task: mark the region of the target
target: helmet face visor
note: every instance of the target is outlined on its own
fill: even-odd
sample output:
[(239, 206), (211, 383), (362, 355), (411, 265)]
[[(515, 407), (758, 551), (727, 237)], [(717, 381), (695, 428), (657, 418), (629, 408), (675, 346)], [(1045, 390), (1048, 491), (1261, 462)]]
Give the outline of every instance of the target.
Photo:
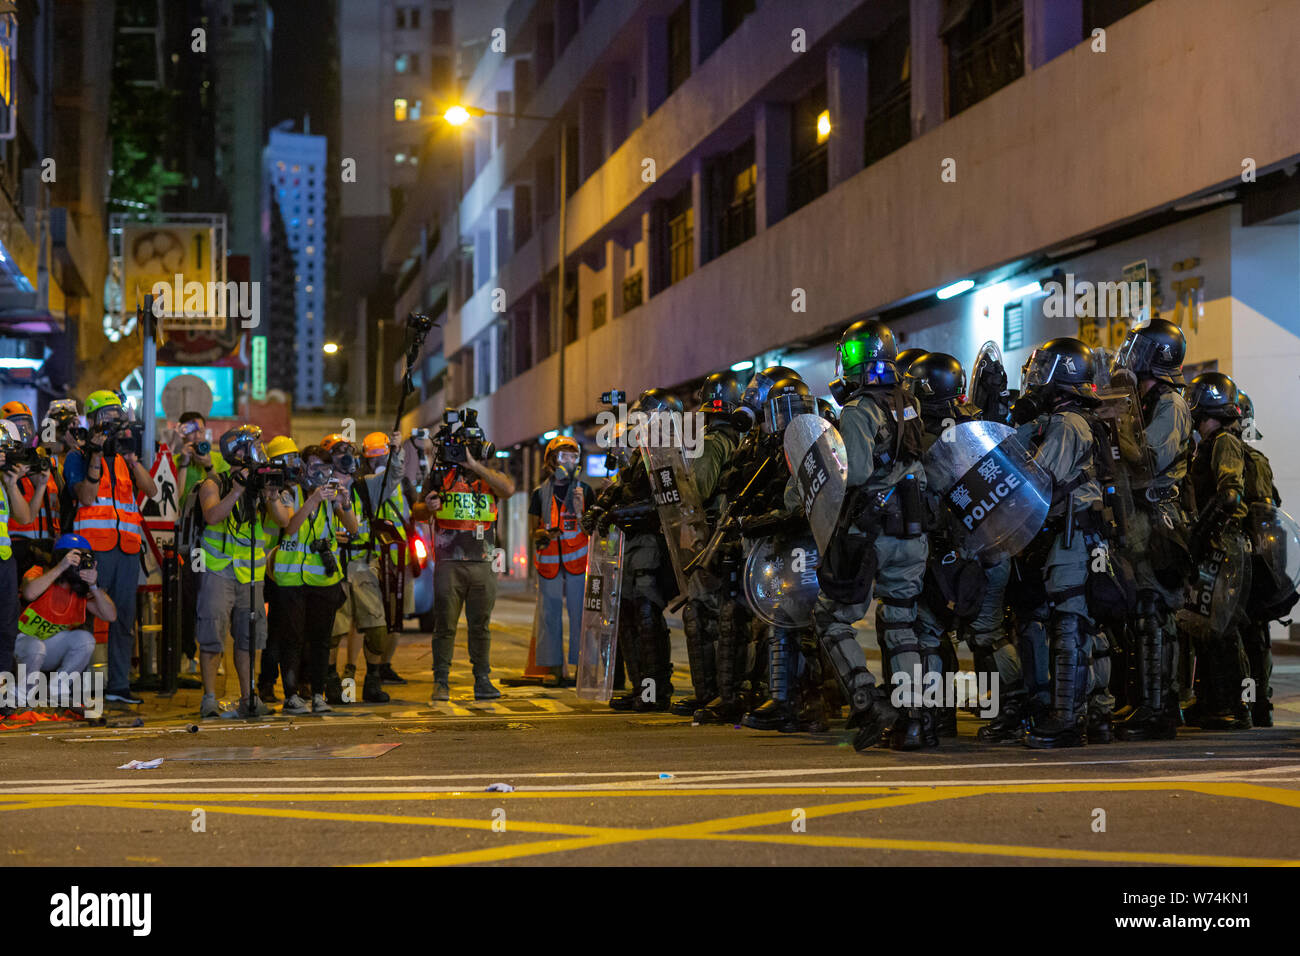
[(817, 414), (816, 399), (809, 395), (788, 394), (774, 397), (766, 401), (762, 426), (763, 431), (768, 434), (775, 434), (783, 431), (796, 416), (802, 414)]
[(334, 474), (333, 464), (313, 458), (307, 462), (303, 473), (306, 486), (313, 489), (324, 485)]
[(94, 420), (95, 424), (101, 425), (113, 422), (127, 422), (129, 417), (125, 409), (120, 405), (109, 405), (96, 410), (94, 413)]
[(1158, 352), (1158, 345), (1152, 340), (1136, 331), (1130, 331), (1127, 338), (1116, 354), (1111, 367), (1112, 374), (1118, 369), (1125, 369), (1136, 374), (1149, 369)]
[(756, 410), (762, 407), (771, 388), (774, 383), (774, 379), (760, 372), (753, 376), (742, 394), (741, 404)]
[(16, 415), (9, 418), (18, 430), (21, 441), (25, 444), (29, 445), (33, 444), (36, 434), (36, 428), (32, 416), (28, 415)]
[(1022, 390), (1042, 387), (1051, 383), (1060, 362), (1060, 356), (1036, 348), (1022, 369)]

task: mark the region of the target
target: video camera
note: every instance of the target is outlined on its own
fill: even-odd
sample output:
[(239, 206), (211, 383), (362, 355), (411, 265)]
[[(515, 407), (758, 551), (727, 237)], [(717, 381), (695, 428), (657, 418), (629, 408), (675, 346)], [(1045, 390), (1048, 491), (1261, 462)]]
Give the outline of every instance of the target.
[(485, 434), (478, 425), (476, 409), (467, 407), (461, 410), (448, 408), (444, 411), (442, 424), (431, 438), (436, 450), (436, 460), (438, 465), (445, 468), (465, 464), (469, 454), (482, 461), (495, 451), (490, 443), (485, 442)]
[(252, 491), (272, 490), (279, 491), (288, 487), (295, 480), (294, 470), (289, 465), (277, 462), (252, 464), (249, 468), (247, 488)]
[(102, 449), (105, 456), (133, 454), (138, 457), (142, 454), (144, 426), (140, 423), (124, 421), (109, 421), (95, 426), (90, 434), (99, 434), (105, 437)]

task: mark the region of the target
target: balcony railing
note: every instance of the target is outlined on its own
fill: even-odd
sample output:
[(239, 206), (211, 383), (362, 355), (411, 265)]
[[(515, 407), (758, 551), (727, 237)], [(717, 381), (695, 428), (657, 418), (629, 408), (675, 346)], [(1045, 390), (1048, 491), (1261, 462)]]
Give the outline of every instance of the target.
[(1022, 76), (1024, 72), (1023, 31), (1023, 10), (1017, 4), (986, 29), (958, 48), (951, 41), (948, 50), (949, 116), (954, 116)]
[(826, 143), (821, 143), (803, 156), (795, 160), (789, 174), (789, 212), (794, 212), (826, 192), (828, 187), (828, 153)]
[(870, 105), (865, 125), (864, 146), (864, 169), (910, 142), (911, 136), (911, 108), (910, 83), (904, 83), (877, 104)]

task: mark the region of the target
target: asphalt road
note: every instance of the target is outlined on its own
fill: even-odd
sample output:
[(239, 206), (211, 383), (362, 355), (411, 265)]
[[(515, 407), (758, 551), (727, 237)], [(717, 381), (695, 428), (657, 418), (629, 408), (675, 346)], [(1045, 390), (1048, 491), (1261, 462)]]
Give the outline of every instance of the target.
[[(1278, 657), (1278, 727), (1235, 734), (1186, 731), (1174, 742), (1106, 745), (1056, 753), (978, 744), (975, 718), (962, 718), (959, 738), (923, 754), (855, 753), (843, 733), (786, 736), (726, 727), (693, 727), (688, 719), (662, 715), (626, 715), (581, 701), (571, 691), (509, 686), (502, 702), (475, 705), (458, 670), (451, 704), (429, 706), (427, 681), (389, 690), (406, 698), (381, 707), (358, 705), (318, 717), (205, 722), (193, 733), (186, 701), (147, 702), (142, 727), (51, 727), (0, 734), (0, 852), (11, 865), (427, 864), (856, 865), (1300, 864), (1300, 666)], [(508, 676), (526, 643), (526, 608), (502, 609), (497, 676)], [(413, 677), (428, 643), (412, 635), (397, 661)], [(165, 758), (155, 771), (116, 770), (129, 759)], [(515, 788), (507, 793), (486, 790), (497, 782)]]

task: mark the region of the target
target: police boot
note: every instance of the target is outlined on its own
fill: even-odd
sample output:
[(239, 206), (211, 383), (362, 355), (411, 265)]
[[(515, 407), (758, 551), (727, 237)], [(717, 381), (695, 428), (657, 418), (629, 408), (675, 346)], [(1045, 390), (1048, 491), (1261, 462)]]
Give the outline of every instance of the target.
[(340, 676), (336, 669), (332, 668), (327, 668), (326, 674), (324, 692), (326, 700), (329, 704), (344, 704), (342, 693), (342, 681)]
[(1088, 710), (1087, 731), (1087, 739), (1090, 744), (1107, 744), (1113, 742), (1112, 718), (1110, 712), (1099, 707), (1090, 706)]
[(984, 743), (996, 743), (1021, 742), (1025, 733), (1028, 716), (1028, 699), (1024, 689), (1008, 692), (1001, 702), (999, 713), (978, 729), (977, 738)]
[(1176, 738), (1177, 716), (1167, 705), (1169, 697), (1166, 670), (1165, 634), (1160, 617), (1161, 610), (1155, 602), (1143, 600), (1138, 607), (1139, 615), (1134, 628), (1140, 645), (1125, 656), (1135, 660), (1139, 679), (1136, 683), (1140, 698), (1136, 704), (1115, 715), (1113, 722), (1116, 736), (1122, 741), (1171, 740)]
[(799, 729), (796, 711), (792, 701), (792, 673), (795, 653), (792, 639), (780, 628), (773, 628), (768, 644), (769, 658), (768, 672), (770, 698), (745, 715), (742, 721), (743, 725), (751, 729), (792, 733)]
[(702, 616), (699, 602), (690, 600), (683, 609), (682, 616), (683, 628), (685, 632), (693, 695), (674, 701), (670, 709), (674, 715), (689, 716), (717, 696), (716, 665), (716, 645)]
[(1051, 682), (1051, 712), (1047, 718), (1035, 724), (1025, 735), (1025, 745), (1035, 749), (1053, 749), (1086, 745), (1086, 694), (1089, 678), (1088, 635), (1081, 629), (1079, 615), (1060, 613), (1054, 615), (1052, 626), (1054, 671)]
[(1252, 728), (1251, 710), (1241, 699), (1242, 684), (1244, 675), (1234, 641), (1226, 646), (1221, 642), (1215, 651), (1212, 670), (1206, 674), (1204, 683), (1210, 685), (1205, 709), (1200, 713), (1199, 726), (1206, 730), (1247, 730)]
[(383, 690), (381, 671), (377, 665), (368, 665), (367, 671), (364, 678), (362, 698), (365, 703), (388, 703), (391, 699), (389, 694)]
[(739, 695), (739, 678), (740, 674), (739, 653), (746, 645), (738, 631), (748, 626), (746, 621), (736, 613), (735, 602), (728, 600), (720, 613), (716, 666), (717, 695), (694, 714), (694, 722), (701, 724), (738, 724), (744, 715), (744, 707)]
[[(866, 693), (867, 699), (865, 706), (852, 706), (847, 725), (848, 729), (857, 729), (853, 742), (854, 750), (863, 751), (879, 744), (891, 731), (900, 718), (899, 712), (893, 707), (884, 691), (872, 685)], [(862, 698), (862, 693), (854, 693), (853, 698), (855, 703)]]
[(902, 751), (913, 751), (928, 747), (937, 747), (939, 742), (934, 709), (923, 707), (907, 708), (888, 736), (891, 749)]
[[(670, 637), (662, 615), (662, 609), (650, 601), (638, 601), (638, 634), (640, 646), (643, 691), (638, 696), (634, 708), (637, 712), (667, 712), (671, 706), (673, 687), (671, 682)], [(647, 677), (653, 680), (652, 686), (644, 684)]]

